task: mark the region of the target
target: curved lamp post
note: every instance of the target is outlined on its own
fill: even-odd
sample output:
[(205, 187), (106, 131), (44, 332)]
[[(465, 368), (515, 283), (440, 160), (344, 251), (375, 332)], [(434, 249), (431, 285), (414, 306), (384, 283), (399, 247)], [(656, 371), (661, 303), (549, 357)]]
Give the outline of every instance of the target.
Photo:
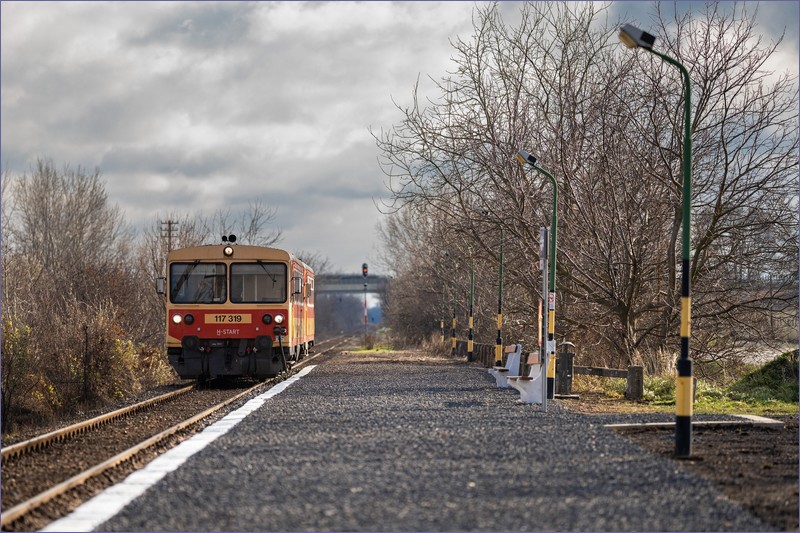
[(684, 94), (683, 180), (682, 189), (682, 269), (681, 292), (681, 353), (676, 365), (678, 373), (676, 385), (676, 443), (675, 454), (679, 457), (687, 457), (691, 455), (691, 423), (693, 412), (693, 392), (692, 361), (689, 356), (690, 323), (691, 311), (690, 284), (690, 237), (692, 165), (691, 156), (692, 149), (691, 132), (691, 91), (689, 74), (684, 65), (672, 58), (652, 49), (656, 37), (629, 24), (620, 27), (619, 39), (628, 48), (642, 48), (646, 50), (678, 68), (683, 76)]
[(553, 186), (553, 197), (550, 244), (550, 270), (548, 304), (548, 351), (550, 355), (547, 371), (547, 399), (554, 399), (555, 369), (555, 343), (554, 339), (555, 305), (556, 265), (557, 219), (557, 207), (558, 187), (555, 178), (547, 171), (536, 165), (537, 158), (521, 148), (516, 155), (517, 159), (523, 166), (527, 164), (548, 178)]

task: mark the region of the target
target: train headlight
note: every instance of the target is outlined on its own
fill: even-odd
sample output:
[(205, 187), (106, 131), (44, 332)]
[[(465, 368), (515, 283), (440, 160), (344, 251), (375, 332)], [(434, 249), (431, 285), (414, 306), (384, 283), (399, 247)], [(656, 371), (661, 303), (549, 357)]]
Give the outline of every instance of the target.
[(268, 324), (272, 323), (273, 318), (272, 315), (268, 314), (264, 314), (262, 317), (262, 321), (264, 324)]
[(185, 324), (190, 325), (194, 322), (194, 318), (192, 314), (186, 314), (184, 318), (184, 320)]
[(179, 314), (174, 314), (172, 317), (172, 322), (177, 325), (177, 324), (181, 324), (182, 320), (183, 320), (181, 315)]
[(223, 250), (223, 254), (227, 257), (231, 257), (233, 255), (234, 251), (232, 246), (225, 246)]
[(281, 314), (276, 314), (276, 317), (275, 315), (274, 320), (276, 324), (282, 324), (284, 321), (284, 316)]

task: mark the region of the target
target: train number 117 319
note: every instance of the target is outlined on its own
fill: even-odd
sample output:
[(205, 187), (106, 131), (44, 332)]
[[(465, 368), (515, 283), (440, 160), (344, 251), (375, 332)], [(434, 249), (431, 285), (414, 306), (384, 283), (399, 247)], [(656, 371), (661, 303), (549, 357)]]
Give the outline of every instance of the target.
[(205, 323), (219, 324), (228, 323), (247, 324), (251, 323), (251, 314), (207, 314)]

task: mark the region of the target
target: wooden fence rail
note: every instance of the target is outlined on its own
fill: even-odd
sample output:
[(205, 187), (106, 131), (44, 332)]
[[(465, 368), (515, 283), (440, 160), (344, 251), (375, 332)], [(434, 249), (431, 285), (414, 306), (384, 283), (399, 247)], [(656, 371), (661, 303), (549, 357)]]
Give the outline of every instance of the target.
[(643, 378), (643, 366), (630, 366), (626, 369), (615, 369), (600, 367), (589, 367), (573, 366), (573, 374), (590, 375), (615, 378), (625, 378), (627, 381), (625, 397), (630, 400), (642, 400), (644, 391)]

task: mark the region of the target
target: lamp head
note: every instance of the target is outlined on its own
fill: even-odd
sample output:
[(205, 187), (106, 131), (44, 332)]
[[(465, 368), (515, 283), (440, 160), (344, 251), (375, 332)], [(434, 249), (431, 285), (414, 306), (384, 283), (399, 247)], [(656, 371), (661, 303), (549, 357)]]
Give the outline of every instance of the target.
[(529, 164), (534, 167), (537, 161), (537, 158), (523, 149), (520, 149), (515, 156), (522, 165)]
[(631, 48), (641, 47), (646, 49), (651, 50), (655, 42), (655, 36), (652, 35), (629, 24), (626, 24), (620, 28), (619, 39), (626, 47)]

